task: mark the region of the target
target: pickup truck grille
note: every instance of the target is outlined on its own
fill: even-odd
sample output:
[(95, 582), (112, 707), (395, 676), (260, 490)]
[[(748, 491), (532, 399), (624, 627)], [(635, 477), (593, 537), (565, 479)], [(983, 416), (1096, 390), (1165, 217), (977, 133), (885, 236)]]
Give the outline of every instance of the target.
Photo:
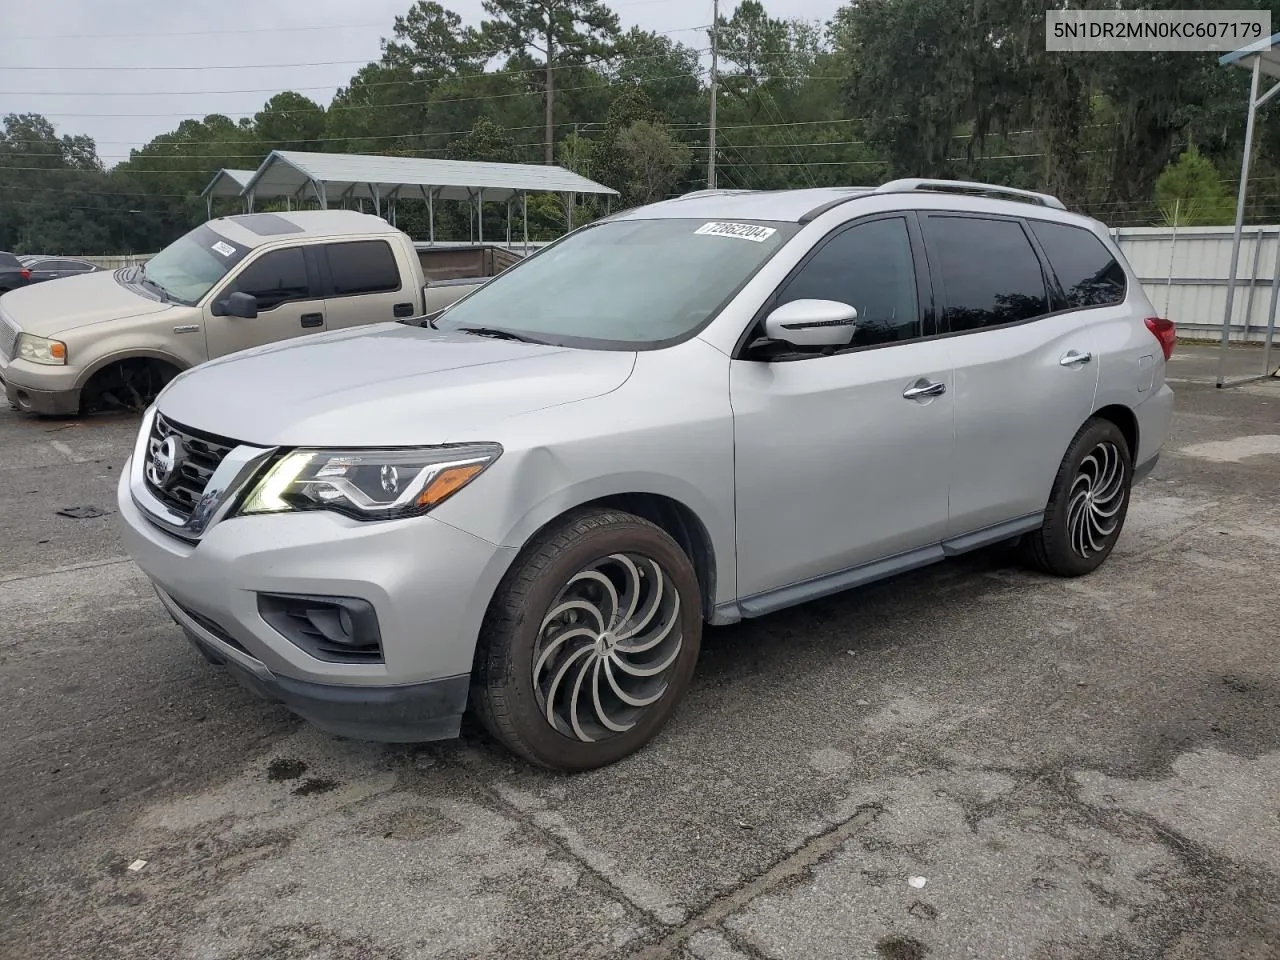
[(15, 323), (2, 313), (0, 313), (0, 353), (6, 361), (12, 359), (17, 338), (20, 331)]
[(174, 435), (180, 442), (183, 453), (174, 476), (162, 486), (153, 482), (150, 470), (144, 471), (146, 485), (150, 492), (185, 519), (189, 518), (222, 460), (236, 447), (236, 442), (179, 425), (157, 414), (154, 421), (148, 442), (148, 467), (156, 452), (169, 436)]

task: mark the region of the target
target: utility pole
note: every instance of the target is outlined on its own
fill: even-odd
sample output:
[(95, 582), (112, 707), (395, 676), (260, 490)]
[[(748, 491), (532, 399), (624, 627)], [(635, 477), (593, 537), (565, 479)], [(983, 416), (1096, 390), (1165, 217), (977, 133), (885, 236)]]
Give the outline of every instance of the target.
[(711, 30), (712, 56), (710, 78), (710, 106), (708, 172), (708, 189), (717, 189), (716, 152), (718, 84), (718, 42), (719, 0), (713, 0), (713, 22)]

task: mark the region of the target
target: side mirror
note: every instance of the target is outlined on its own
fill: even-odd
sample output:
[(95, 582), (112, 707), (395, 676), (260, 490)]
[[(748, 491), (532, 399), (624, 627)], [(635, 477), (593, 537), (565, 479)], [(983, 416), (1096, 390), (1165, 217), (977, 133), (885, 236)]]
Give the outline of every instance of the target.
[(258, 315), (258, 301), (254, 295), (243, 292), (234, 292), (221, 302), (222, 314), (245, 319), (255, 319)]
[(765, 335), (769, 340), (783, 342), (796, 347), (844, 347), (852, 341), (858, 316), (857, 310), (848, 304), (829, 300), (803, 299), (787, 303), (774, 310), (765, 320)]

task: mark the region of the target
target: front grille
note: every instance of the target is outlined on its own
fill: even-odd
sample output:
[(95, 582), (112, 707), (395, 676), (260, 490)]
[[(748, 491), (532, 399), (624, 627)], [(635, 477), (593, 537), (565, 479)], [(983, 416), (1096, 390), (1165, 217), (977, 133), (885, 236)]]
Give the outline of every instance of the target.
[(12, 359), (15, 346), (20, 330), (15, 323), (2, 313), (0, 313), (0, 353), (6, 361)]
[(148, 462), (169, 435), (176, 435), (181, 442), (183, 454), (175, 476), (163, 486), (153, 483), (149, 470), (143, 472), (148, 490), (169, 507), (182, 515), (184, 519), (189, 518), (222, 460), (235, 448), (237, 442), (179, 425), (157, 414), (148, 441)]

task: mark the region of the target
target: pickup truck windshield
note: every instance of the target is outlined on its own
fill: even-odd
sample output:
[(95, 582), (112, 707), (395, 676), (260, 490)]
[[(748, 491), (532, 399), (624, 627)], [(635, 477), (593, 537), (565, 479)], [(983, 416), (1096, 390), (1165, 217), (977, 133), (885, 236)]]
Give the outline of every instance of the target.
[(655, 347), (687, 336), (704, 326), (755, 272), (800, 228), (794, 223), (709, 222), (702, 219), (612, 220), (577, 232), (495, 278), (447, 310), (435, 322), (440, 330), (479, 328), (523, 334), (537, 341), (584, 348), (627, 349)]
[(201, 225), (167, 246), (145, 264), (143, 277), (170, 299), (188, 305), (194, 305), (250, 251), (228, 240), (205, 225)]

